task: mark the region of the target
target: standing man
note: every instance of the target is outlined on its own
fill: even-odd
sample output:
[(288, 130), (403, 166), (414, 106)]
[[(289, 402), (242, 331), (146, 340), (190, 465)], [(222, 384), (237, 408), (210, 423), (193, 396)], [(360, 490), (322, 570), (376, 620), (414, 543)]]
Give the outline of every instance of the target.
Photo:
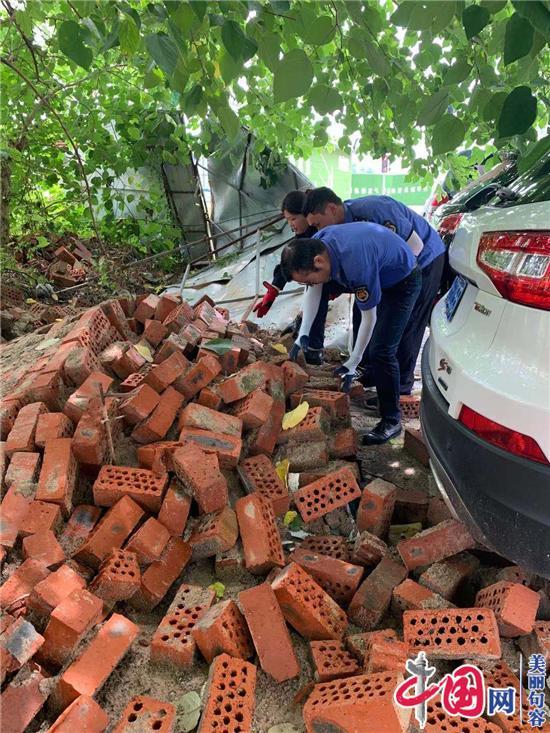
[(398, 357), (401, 373), (400, 394), (410, 394), (414, 384), (414, 371), (424, 334), (440, 284), (444, 265), (445, 246), (439, 235), (425, 219), (403, 204), (388, 196), (369, 196), (343, 201), (330, 189), (326, 187), (312, 189), (306, 194), (303, 212), (309, 224), (320, 229), (331, 225), (362, 221), (374, 222), (392, 230), (407, 243), (414, 255), (422, 272), (422, 283), (419, 295), (399, 347)]
[(364, 438), (365, 444), (381, 444), (401, 433), (399, 398), (399, 368), (397, 353), (402, 336), (421, 288), (421, 275), (412, 252), (405, 242), (389, 229), (377, 224), (352, 223), (340, 226), (328, 226), (309, 239), (296, 239), (285, 247), (281, 256), (281, 267), (285, 277), (309, 286), (304, 296), (302, 324), (297, 340), (290, 353), (290, 358), (295, 360), (301, 350), (308, 350), (311, 328), (321, 304), (327, 300), (329, 290), (353, 293), (361, 317), (353, 350), (348, 360), (335, 371), (342, 377), (344, 391), (349, 391), (358, 366), (368, 345), (380, 407), (381, 421)]

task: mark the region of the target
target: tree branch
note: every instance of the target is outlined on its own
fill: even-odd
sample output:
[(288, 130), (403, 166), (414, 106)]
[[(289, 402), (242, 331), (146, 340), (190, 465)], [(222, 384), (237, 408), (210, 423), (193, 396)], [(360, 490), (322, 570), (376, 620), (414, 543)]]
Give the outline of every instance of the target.
[(2, 0), (2, 4), (7, 11), (9, 19), (21, 36), (32, 57), (37, 81), (40, 81), (40, 76), (37, 62), (33, 47), (31, 42), (20, 27), (15, 18), (15, 12), (7, 0)]

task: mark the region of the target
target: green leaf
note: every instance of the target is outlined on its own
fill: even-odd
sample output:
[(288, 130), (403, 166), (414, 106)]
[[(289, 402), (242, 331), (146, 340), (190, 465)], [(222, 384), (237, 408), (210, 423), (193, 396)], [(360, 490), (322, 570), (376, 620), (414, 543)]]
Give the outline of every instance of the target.
[(222, 598), (225, 592), (225, 585), (218, 581), (208, 586), (209, 589), (214, 591), (216, 596), (218, 600)]
[[(220, 338), (210, 340), (204, 344), (201, 344), (201, 347), (214, 352), (215, 353), (221, 357), (232, 349), (234, 345), (230, 339), (224, 339)], [(217, 108), (215, 112), (218, 112)]]
[(518, 169), (521, 174), (526, 171), (546, 154), (550, 149), (550, 134), (530, 145), (526, 152), (520, 159), (518, 163)]
[(136, 51), (139, 46), (139, 40), (140, 38), (139, 31), (133, 19), (126, 15), (121, 21), (119, 33), (119, 40), (121, 49), (123, 53), (130, 55)]
[(224, 51), (221, 56), (219, 62), (221, 75), (224, 82), (228, 84), (239, 75), (242, 70), (242, 63), (234, 60), (228, 53)]
[(434, 124), (445, 112), (449, 103), (448, 90), (444, 88), (439, 90), (429, 97), (424, 98), (420, 106), (417, 119), (418, 124), (422, 126), (428, 126)]
[(465, 59), (459, 59), (450, 67), (446, 71), (443, 76), (443, 84), (446, 86), (455, 85), (460, 83), (469, 77), (472, 67)]
[(310, 25), (304, 27), (303, 36), (305, 42), (317, 46), (328, 44), (333, 37), (336, 30), (334, 19), (328, 15), (321, 15), (314, 20)]
[(512, 4), (517, 13), (531, 22), (532, 26), (539, 32), (544, 35), (546, 39), (550, 39), (550, 9), (547, 3), (536, 0), (512, 0)]
[(57, 35), (60, 51), (75, 63), (85, 69), (89, 69), (93, 59), (93, 54), (90, 48), (84, 45), (82, 38), (84, 32), (80, 25), (74, 21), (71, 20), (67, 21), (63, 21), (58, 28)]
[(186, 87), (189, 77), (189, 72), (185, 64), (184, 59), (180, 57), (176, 65), (174, 72), (170, 81), (170, 87), (178, 92), (183, 93)]
[(365, 58), (366, 54), (364, 33), (358, 28), (352, 28), (347, 39), (347, 47), (351, 55), (356, 59), (360, 60)]
[(145, 38), (145, 42), (149, 52), (159, 67), (169, 76), (173, 74), (177, 63), (179, 54), (178, 49), (173, 40), (163, 33), (148, 34)]
[(404, 2), (400, 3), (395, 11), (390, 18), (390, 23), (402, 27), (407, 27), (411, 16), (414, 9), (414, 3), (409, 0), (405, 0)]
[(206, 13), (207, 7), (207, 2), (204, 0), (189, 0), (189, 4), (201, 22), (204, 18)]
[(533, 45), (534, 33), (533, 27), (529, 21), (518, 14), (514, 13), (507, 22), (504, 43), (504, 64), (507, 65), (529, 54)]
[(311, 62), (304, 51), (300, 49), (293, 49), (287, 53), (279, 63), (275, 70), (273, 83), (273, 90), (275, 103), (279, 103), (305, 95), (310, 88), (313, 78), (313, 68)]
[(365, 56), (372, 70), (378, 75), (385, 78), (391, 74), (391, 67), (386, 58), (385, 55), (378, 45), (366, 39), (365, 44)]
[(504, 8), (507, 4), (507, 0), (480, 0), (480, 6), (488, 10), (490, 14), (495, 14)]
[(183, 102), (182, 107), (185, 114), (190, 116), (195, 114), (203, 98), (203, 88), (199, 84), (195, 84), (192, 88), (183, 98)]
[(466, 35), (468, 40), (479, 34), (480, 31), (487, 26), (490, 21), (490, 14), (487, 8), (474, 4), (465, 8), (462, 14), (462, 20)]
[(266, 32), (259, 38), (258, 45), (258, 53), (261, 59), (272, 72), (274, 72), (279, 63), (280, 45), (280, 36), (274, 33)]
[(216, 114), (224, 130), (230, 139), (234, 139), (240, 130), (240, 122), (238, 117), (232, 109), (227, 104), (223, 104), (216, 108)]
[(242, 57), (242, 48), (245, 41), (245, 36), (240, 26), (233, 20), (226, 20), (223, 25), (221, 33), (223, 44), (230, 55), (235, 61), (239, 61)]
[(419, 2), (416, 0), (413, 3), (414, 7), (408, 21), (407, 26), (409, 30), (425, 30), (429, 29), (433, 21), (432, 2)]
[(504, 102), (507, 96), (507, 92), (499, 91), (492, 95), (483, 108), (482, 113), (482, 118), (487, 122), (494, 121), (498, 119), (500, 115)]
[(464, 123), (458, 118), (450, 114), (445, 114), (436, 124), (433, 131), (432, 140), (432, 151), (434, 155), (440, 155), (455, 149), (463, 142), (466, 131)]
[(309, 102), (314, 106), (318, 113), (322, 115), (330, 113), (342, 108), (342, 100), (341, 96), (337, 90), (326, 85), (316, 85), (311, 90), (308, 96)]
[(199, 23), (197, 16), (192, 7), (186, 3), (180, 2), (176, 10), (171, 14), (170, 19), (172, 22), (181, 32), (186, 37), (193, 27), (198, 25)]
[(430, 8), (432, 15), (431, 31), (434, 33), (438, 33), (447, 29), (450, 23), (452, 22), (455, 15), (457, 6), (455, 0), (435, 0), (430, 3)]
[(176, 703), (178, 728), (181, 733), (189, 733), (195, 729), (199, 721), (201, 710), (201, 698), (197, 692), (191, 691), (182, 696)]
[(528, 86), (518, 86), (508, 95), (504, 102), (498, 121), (497, 127), (499, 136), (504, 138), (525, 133), (535, 121), (537, 112), (537, 99), (532, 95), (531, 90)]

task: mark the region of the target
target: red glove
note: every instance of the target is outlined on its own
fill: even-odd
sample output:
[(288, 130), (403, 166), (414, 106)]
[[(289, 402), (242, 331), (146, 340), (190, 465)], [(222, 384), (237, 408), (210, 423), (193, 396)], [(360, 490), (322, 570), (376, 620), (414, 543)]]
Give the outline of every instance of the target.
[(256, 314), (258, 318), (263, 318), (268, 312), (279, 293), (278, 289), (270, 283), (264, 280), (263, 284), (267, 291), (262, 300), (254, 306), (253, 310)]

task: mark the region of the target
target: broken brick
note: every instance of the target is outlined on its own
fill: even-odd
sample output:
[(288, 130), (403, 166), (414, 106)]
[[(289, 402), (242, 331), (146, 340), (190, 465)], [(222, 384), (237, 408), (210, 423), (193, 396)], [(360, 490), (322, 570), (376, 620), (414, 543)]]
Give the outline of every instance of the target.
[(107, 465), (102, 467), (93, 486), (94, 503), (99, 506), (112, 506), (123, 497), (129, 497), (145, 509), (153, 513), (159, 512), (163, 496), (168, 480), (168, 475), (158, 476), (148, 469), (123, 466)]
[(353, 548), (351, 554), (351, 562), (368, 566), (378, 564), (386, 554), (388, 550), (386, 543), (374, 534), (373, 534), (364, 529), (356, 538), (353, 544)]
[(218, 456), (214, 453), (207, 453), (193, 443), (175, 451), (172, 456), (173, 468), (178, 478), (187, 491), (194, 496), (202, 512), (209, 513), (221, 510), (228, 504), (228, 495), (227, 482), (219, 468)]
[(161, 296), (156, 308), (154, 316), (155, 320), (160, 321), (161, 323), (165, 321), (169, 314), (181, 305), (181, 298), (173, 294), (165, 294)]
[(168, 329), (163, 324), (156, 320), (146, 319), (144, 326), (143, 337), (154, 347), (158, 346), (168, 334)]
[(488, 608), (494, 611), (500, 634), (505, 637), (512, 637), (529, 634), (533, 628), (540, 600), (539, 594), (519, 583), (501, 581), (480, 590), (476, 596), (475, 603), (476, 607)]
[(324, 408), (332, 420), (345, 417), (349, 415), (349, 396), (345, 393), (333, 391), (313, 389), (309, 389), (306, 387), (303, 392), (292, 394), (290, 400), (291, 407), (294, 408), (302, 401), (307, 401), (310, 407), (320, 406)]
[(135, 427), (132, 433), (132, 438), (139, 443), (148, 443), (162, 440), (164, 438), (174, 422), (184, 400), (183, 396), (175, 389), (169, 386), (162, 394), (157, 405), (149, 416)]
[(42, 684), (45, 678), (41, 670), (34, 665), (26, 665), (4, 690), (0, 696), (0, 706), (2, 710), (2, 729), (4, 733), (24, 733), (45, 702), (48, 696), (48, 691), (46, 686)]
[(401, 564), (392, 560), (389, 556), (385, 556), (358, 588), (350, 604), (348, 611), (349, 618), (358, 626), (366, 630), (371, 630), (379, 624), (390, 605), (393, 589), (404, 580), (407, 574), (406, 568)]
[(285, 361), (282, 366), (284, 378), (284, 386), (285, 396), (288, 396), (303, 389), (306, 385), (309, 379), (309, 375), (296, 363), (289, 361)]
[(80, 575), (67, 565), (63, 565), (59, 569), (52, 573), (35, 585), (31, 592), (27, 602), (28, 608), (32, 609), (34, 613), (43, 618), (48, 617), (57, 606), (69, 595), (75, 590), (86, 587), (86, 583)]
[(77, 476), (77, 463), (72, 451), (72, 438), (54, 438), (46, 441), (43, 460), (36, 495), (36, 500), (51, 502), (60, 506), (64, 515), (68, 516), (72, 508), (72, 497), (75, 487)]
[(299, 473), (317, 468), (328, 464), (329, 458), (326, 441), (322, 441), (301, 443), (289, 443), (286, 447), (285, 456), (289, 462), (289, 471), (292, 473)]
[(204, 451), (217, 454), (221, 468), (232, 468), (236, 467), (239, 460), (242, 449), (242, 440), (234, 436), (210, 431), (192, 428), (183, 428), (180, 433), (179, 438), (180, 442), (194, 444)]
[(170, 538), (170, 534), (164, 525), (155, 518), (149, 517), (145, 522), (132, 536), (127, 543), (125, 549), (134, 553), (137, 557), (140, 566), (145, 566), (159, 560)]
[(246, 567), (248, 571), (254, 574), (264, 574), (274, 567), (283, 567), (285, 563), (284, 553), (271, 502), (267, 497), (255, 493), (238, 499), (235, 504), (235, 508), (241, 539), (243, 546)]
[(20, 523), (19, 530), (19, 534), (24, 537), (31, 535), (48, 531), (55, 531), (59, 524), (61, 519), (61, 510), (59, 506), (51, 503), (40, 501), (32, 501), (24, 518)]
[(347, 605), (355, 594), (363, 576), (363, 568), (332, 557), (297, 548), (291, 555), (290, 559), (298, 564), (311, 575), (316, 582), (333, 598), (341, 605)]
[(115, 549), (102, 561), (97, 575), (89, 587), (90, 592), (109, 604), (129, 599), (136, 593), (140, 586), (141, 576), (136, 554), (128, 550)]
[(25, 663), (31, 659), (44, 643), (44, 639), (42, 635), (38, 633), (33, 625), (23, 618), (19, 616), (0, 636), (0, 657), (1, 661), (0, 676), (2, 681), (8, 673), (14, 672), (20, 669)]
[(207, 610), (197, 622), (193, 629), (192, 634), (196, 644), (206, 661), (211, 664), (216, 656), (222, 653), (245, 660), (252, 656), (253, 652), (252, 643), (245, 620), (234, 601), (228, 600), (219, 603)]
[(206, 693), (206, 700), (198, 728), (196, 733), (208, 733), (222, 726), (228, 730), (237, 730), (241, 733), (252, 733), (253, 718), (255, 702), (256, 666), (222, 653), (214, 661), (210, 667)]
[(74, 386), (79, 387), (94, 373), (101, 372), (102, 368), (101, 363), (97, 355), (90, 349), (86, 347), (75, 345), (68, 354), (63, 365), (63, 369), (66, 381)]
[(248, 447), (248, 454), (252, 456), (264, 453), (263, 454), (271, 455), (275, 448), (276, 442), (282, 430), (282, 421), (284, 416), (285, 410), (284, 404), (275, 401), (267, 421), (260, 427), (249, 432)]
[(397, 548), (405, 565), (409, 570), (438, 561), (475, 546), (475, 542), (464, 525), (456, 520), (449, 520), (427, 529), (411, 538), (399, 542)]
[(17, 452), (35, 452), (35, 436), (37, 423), (40, 415), (48, 411), (47, 406), (42, 402), (36, 402), (26, 405), (20, 409), (9, 433), (7, 437), (4, 449), (7, 457)]
[(103, 709), (90, 697), (86, 695), (80, 695), (60, 715), (45, 733), (104, 733), (109, 724), (109, 718)]
[(404, 450), (410, 454), (420, 462), (424, 466), (429, 467), (429, 456), (423, 436), (421, 431), (410, 427), (406, 427), (404, 435)]
[(200, 392), (197, 398), (196, 403), (211, 409), (217, 411), (221, 408), (223, 401), (220, 395), (215, 389), (213, 385), (203, 388)]
[(202, 516), (196, 524), (188, 540), (193, 552), (192, 559), (196, 560), (216, 555), (229, 549), (235, 545), (238, 535), (238, 528), (236, 514), (230, 507), (225, 507), (222, 511)]
[(65, 525), (62, 533), (60, 537), (60, 541), (66, 552), (67, 556), (72, 556), (91, 534), (101, 515), (101, 508), (90, 505), (80, 505), (75, 507), (68, 521)]
[(296, 426), (282, 432), (278, 440), (279, 443), (305, 443), (326, 442), (330, 428), (330, 420), (328, 415), (322, 407), (310, 407), (304, 419)]
[(140, 589), (131, 598), (130, 605), (141, 610), (151, 610), (157, 606), (188, 563), (191, 557), (191, 547), (179, 537), (171, 537), (168, 542), (160, 559), (154, 562), (142, 573)]
[(185, 328), (190, 322), (194, 318), (194, 314), (189, 304), (184, 301), (170, 312), (163, 321), (163, 325), (167, 328), (170, 333), (182, 333), (186, 339), (187, 337), (184, 332)]
[(391, 519), (395, 504), (395, 500), (397, 489), (392, 483), (380, 479), (377, 479), (367, 484), (363, 490), (357, 514), (357, 526), (360, 531), (366, 530), (379, 537), (386, 535), (389, 529)]
[(64, 561), (65, 555), (63, 550), (52, 531), (47, 530), (28, 536), (23, 539), (22, 546), (23, 556), (26, 560), (30, 558), (43, 562), (48, 567), (52, 567)]
[(6, 610), (28, 596), (36, 585), (50, 574), (49, 570), (43, 562), (32, 559), (27, 559), (21, 563), (0, 587), (0, 608)]
[(238, 473), (247, 493), (258, 493), (270, 500), (276, 516), (282, 516), (288, 511), (290, 502), (288, 488), (278, 474), (275, 467), (267, 455), (262, 454), (245, 458), (238, 466)]
[(59, 411), (62, 407), (65, 389), (60, 371), (52, 372), (40, 372), (33, 377), (27, 391), (27, 397), (31, 402), (36, 403), (40, 402), (45, 404), (51, 411)]
[(372, 639), (368, 646), (368, 650), (365, 656), (364, 672), (367, 674), (381, 672), (394, 672), (401, 673), (405, 669), (405, 665), (408, 657), (408, 648), (406, 644), (395, 638), (384, 638), (380, 636)]
[(439, 609), (452, 607), (448, 600), (416, 582), (408, 578), (394, 588), (393, 595), (393, 606), (397, 611), (402, 613), (406, 610)]
[(159, 395), (147, 384), (140, 384), (120, 405), (120, 412), (124, 417), (126, 423), (133, 426), (146, 419), (157, 406), (159, 402)]
[(349, 502), (361, 496), (361, 491), (352, 472), (344, 468), (314, 482), (295, 492), (293, 496), (295, 504), (304, 522), (311, 522), (340, 507), (346, 506)]
[(347, 427), (339, 431), (329, 439), (328, 448), (330, 458), (335, 459), (342, 459), (350, 457), (356, 457), (358, 449), (358, 436), (356, 430), (350, 427)]
[(432, 564), (419, 576), (419, 583), (430, 589), (448, 600), (452, 599), (463, 584), (479, 567), (480, 563), (476, 557), (466, 552), (461, 552), (446, 559)]
[(167, 528), (171, 535), (176, 536), (182, 536), (187, 522), (191, 505), (191, 498), (185, 491), (183, 487), (177, 479), (173, 479), (170, 483), (165, 495), (160, 509), (158, 515), (158, 520)]
[(157, 393), (161, 394), (167, 387), (171, 385), (186, 372), (189, 366), (189, 362), (178, 350), (159, 364), (153, 366), (145, 378), (144, 382), (153, 388)]
[(154, 294), (149, 294), (139, 302), (133, 314), (134, 319), (144, 324), (147, 319), (154, 319), (156, 310), (160, 303), (160, 298)]
[(178, 427), (180, 430), (184, 428), (196, 428), (231, 435), (240, 439), (242, 432), (242, 422), (240, 418), (232, 415), (228, 415), (195, 403), (190, 403), (184, 407), (179, 416)]
[(314, 669), (314, 674), (316, 681), (325, 682), (357, 674), (360, 670), (358, 662), (347, 650), (344, 644), (339, 641), (310, 641), (310, 648)]
[(24, 402), (17, 398), (3, 398), (0, 407), (0, 436), (2, 441), (6, 441), (7, 438), (14, 425), (17, 416)]
[(113, 382), (113, 378), (101, 372), (93, 372), (68, 399), (62, 411), (76, 425), (84, 413), (87, 411), (90, 401), (96, 399), (100, 396), (100, 388), (106, 395)]
[(19, 491), (32, 488), (37, 479), (39, 471), (41, 457), (39, 453), (23, 452), (16, 452), (11, 457), (9, 465), (4, 478), (5, 487), (13, 487), (19, 490)]

